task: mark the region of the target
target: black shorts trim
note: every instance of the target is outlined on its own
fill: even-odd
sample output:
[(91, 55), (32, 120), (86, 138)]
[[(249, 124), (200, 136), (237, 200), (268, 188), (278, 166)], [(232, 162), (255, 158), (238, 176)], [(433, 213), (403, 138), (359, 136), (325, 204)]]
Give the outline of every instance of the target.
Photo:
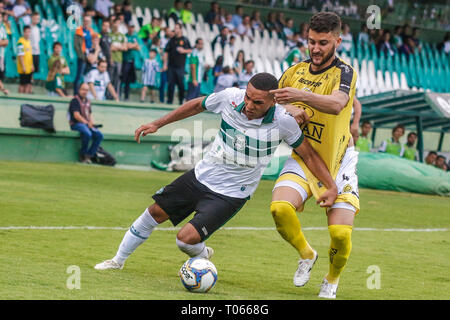
[(195, 170), (192, 169), (179, 177), (170, 184), (162, 188), (155, 194), (152, 197), (159, 206), (166, 212), (174, 226), (178, 225), (182, 221), (195, 211), (196, 213), (193, 218), (189, 221), (199, 233), (202, 241), (206, 240), (212, 234), (230, 220), (243, 207), (247, 200), (239, 198), (230, 197), (214, 192), (197, 180), (195, 174)]

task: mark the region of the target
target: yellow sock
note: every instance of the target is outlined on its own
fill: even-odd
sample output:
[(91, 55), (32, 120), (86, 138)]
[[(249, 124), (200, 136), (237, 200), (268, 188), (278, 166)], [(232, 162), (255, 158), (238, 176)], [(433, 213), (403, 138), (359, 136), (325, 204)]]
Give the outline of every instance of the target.
[(270, 207), (270, 209), (276, 225), (277, 229), (281, 236), (295, 248), (299, 253), (302, 259), (311, 259), (314, 257), (314, 253), (312, 249), (308, 243), (301, 229), (301, 225), (299, 220), (296, 214), (296, 209), (290, 202), (286, 201), (272, 201)]
[(346, 225), (329, 225), (328, 228), (330, 233), (331, 241), (329, 252), (330, 263), (328, 275), (327, 273), (326, 277), (327, 281), (334, 284), (338, 283), (340, 275), (342, 272), (346, 264), (350, 254), (352, 246), (351, 240), (352, 226)]

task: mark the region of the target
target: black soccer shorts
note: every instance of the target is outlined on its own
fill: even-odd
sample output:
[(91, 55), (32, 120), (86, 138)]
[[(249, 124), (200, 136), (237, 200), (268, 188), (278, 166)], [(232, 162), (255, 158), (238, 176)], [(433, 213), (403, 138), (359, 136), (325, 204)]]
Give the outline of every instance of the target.
[(168, 215), (171, 222), (176, 226), (193, 212), (196, 212), (193, 218), (189, 221), (199, 233), (202, 241), (206, 240), (208, 237), (221, 227), (229, 220), (243, 207), (247, 200), (239, 198), (230, 197), (214, 192), (197, 180), (194, 168), (179, 177), (170, 184), (162, 188), (158, 191), (152, 197), (155, 201)]

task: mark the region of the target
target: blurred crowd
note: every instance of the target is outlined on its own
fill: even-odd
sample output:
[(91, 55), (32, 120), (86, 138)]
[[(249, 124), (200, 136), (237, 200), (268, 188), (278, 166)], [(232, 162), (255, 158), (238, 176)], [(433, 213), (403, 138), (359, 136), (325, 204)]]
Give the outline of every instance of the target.
[[(355, 146), (358, 151), (367, 152), (381, 152), (390, 154), (414, 161), (419, 161), (418, 149), (417, 151), (416, 146), (418, 136), (416, 132), (410, 131), (406, 138), (406, 142), (402, 143), (400, 140), (405, 134), (405, 128), (403, 125), (399, 124), (393, 128), (391, 137), (381, 142), (380, 146), (374, 148), (370, 135), (372, 128), (370, 121), (364, 121), (361, 125), (361, 131), (356, 141)], [(450, 167), (450, 162), (447, 163), (447, 160), (445, 156), (434, 151), (429, 151), (424, 159), (424, 163), (434, 166), (445, 171), (448, 171)]]

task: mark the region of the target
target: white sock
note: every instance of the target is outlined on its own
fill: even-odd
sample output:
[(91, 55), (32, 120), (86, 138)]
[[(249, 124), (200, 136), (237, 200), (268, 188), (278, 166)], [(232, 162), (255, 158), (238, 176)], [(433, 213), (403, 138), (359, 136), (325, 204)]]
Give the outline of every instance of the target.
[(125, 235), (113, 260), (120, 264), (123, 264), (127, 258), (131, 255), (138, 246), (144, 242), (149, 237), (153, 230), (158, 224), (151, 215), (147, 208), (142, 215), (135, 221)]
[(177, 238), (176, 243), (180, 250), (188, 255), (192, 258), (194, 257), (203, 258), (207, 258), (208, 254), (205, 243), (203, 242), (198, 243), (193, 245), (185, 243), (181, 241)]

